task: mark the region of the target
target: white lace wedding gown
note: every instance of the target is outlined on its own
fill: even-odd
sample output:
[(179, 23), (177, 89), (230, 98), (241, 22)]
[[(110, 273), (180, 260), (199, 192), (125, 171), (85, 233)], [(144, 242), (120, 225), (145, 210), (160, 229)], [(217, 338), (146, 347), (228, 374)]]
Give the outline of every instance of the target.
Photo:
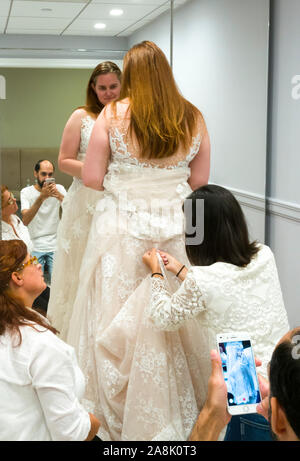
[[(104, 182), (104, 196), (97, 204), (80, 273), (80, 284), (74, 307), (67, 341), (75, 347), (80, 366), (87, 380), (85, 397), (82, 404), (100, 419), (101, 425), (98, 435), (104, 440), (186, 440), (191, 430), (206, 396), (208, 375), (203, 376), (200, 360), (202, 352), (198, 350), (199, 331), (196, 322), (192, 320), (176, 332), (161, 332), (147, 319), (150, 306), (151, 284), (150, 270), (142, 263), (143, 252), (156, 246), (169, 252), (187, 265), (183, 235), (184, 219), (182, 208), (183, 199), (192, 191), (187, 182), (190, 173), (189, 164), (199, 150), (201, 139), (201, 124), (188, 151), (180, 150), (170, 158), (147, 161), (139, 159), (139, 150), (131, 139), (125, 139), (129, 120), (124, 118), (125, 104), (117, 103), (117, 118), (107, 115), (111, 150), (111, 160)], [(170, 282), (174, 290), (178, 289), (179, 284), (174, 275)]]
[[(103, 193), (85, 187), (80, 179), (74, 177), (71, 185), (62, 203), (62, 217), (58, 227), (57, 238), (57, 248), (55, 253), (51, 285), (50, 297), (48, 306), (47, 315), (54, 327), (59, 330), (61, 339), (66, 340), (74, 302), (79, 282), (79, 274), (82, 258), (86, 245), (92, 219), (96, 204)], [(81, 131), (80, 148), (77, 157), (78, 160), (84, 161), (89, 140), (95, 121), (91, 116), (88, 115), (82, 118), (81, 125)]]

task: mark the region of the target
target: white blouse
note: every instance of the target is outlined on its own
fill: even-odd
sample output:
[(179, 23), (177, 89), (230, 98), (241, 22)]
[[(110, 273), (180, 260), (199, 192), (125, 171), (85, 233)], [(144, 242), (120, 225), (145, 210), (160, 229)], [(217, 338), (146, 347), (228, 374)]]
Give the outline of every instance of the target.
[[(242, 268), (231, 264), (220, 262), (207, 266), (195, 266), (189, 269), (186, 277), (180, 287), (174, 294), (170, 293), (164, 279), (158, 278), (152, 278), (152, 289), (150, 311), (150, 318), (157, 328), (170, 331), (179, 329), (188, 319), (196, 319), (202, 331), (206, 333), (207, 340), (205, 344), (199, 344), (199, 348), (216, 348), (216, 334), (234, 332), (248, 332), (251, 338), (255, 355), (264, 362), (258, 372), (267, 377), (267, 364), (278, 341), (289, 329), (288, 319), (284, 305), (274, 257), (269, 247), (261, 245), (258, 253), (246, 267)], [(206, 354), (209, 358), (209, 350)]]
[(89, 414), (80, 403), (80, 399), (83, 395), (85, 387), (84, 377), (78, 366), (73, 348), (65, 343), (50, 331), (36, 324), (32, 324), (35, 328), (29, 325), (20, 327), (22, 338), (21, 346), (16, 346), (19, 336), (12, 337), (8, 332), (0, 337), (0, 441), (82, 441), (86, 439), (90, 430), (90, 421)]
[(18, 235), (16, 235), (12, 226), (12, 225), (2, 220), (2, 240), (12, 240), (16, 239), (23, 240), (27, 247), (29, 253), (33, 252), (33, 246), (27, 226), (25, 226), (18, 216), (13, 214), (11, 217), (11, 221)]

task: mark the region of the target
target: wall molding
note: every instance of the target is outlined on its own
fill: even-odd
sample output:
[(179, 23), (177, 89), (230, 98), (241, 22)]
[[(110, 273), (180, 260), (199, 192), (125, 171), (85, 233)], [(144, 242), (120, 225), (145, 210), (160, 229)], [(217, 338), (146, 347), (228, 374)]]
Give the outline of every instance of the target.
[(288, 220), (300, 223), (300, 205), (292, 202), (287, 202), (271, 197), (266, 197), (262, 195), (229, 187), (227, 187), (234, 195), (237, 199), (241, 205), (257, 210), (260, 212), (265, 213), (269, 216), (276, 216)]
[(279, 217), (288, 220), (300, 223), (300, 205), (290, 202), (284, 202), (277, 199), (271, 198), (267, 198), (266, 203), (267, 215), (271, 215)]

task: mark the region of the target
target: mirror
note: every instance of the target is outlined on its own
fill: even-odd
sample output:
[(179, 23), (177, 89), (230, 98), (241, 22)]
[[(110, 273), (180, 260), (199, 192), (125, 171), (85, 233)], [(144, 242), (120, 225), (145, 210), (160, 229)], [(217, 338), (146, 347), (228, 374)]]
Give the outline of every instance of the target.
[[(168, 1), (152, 0), (153, 11), (131, 29), (126, 22), (123, 33), (111, 41), (106, 37), (101, 37), (101, 54), (98, 43), (90, 37), (67, 37), (67, 46), (58, 53), (58, 37), (39, 36), (41, 46), (48, 49), (48, 68), (28, 67), (38, 64), (41, 54), (35, 54), (28, 49), (20, 51), (22, 41), (26, 36), (19, 37), (19, 50), (11, 46), (9, 51), (11, 58), (18, 55), (18, 62), (26, 67), (16, 69), (7, 67), (7, 51), (3, 42), (0, 58), (0, 75), (6, 79), (6, 100), (1, 100), (0, 128), (3, 172), (2, 179), (10, 189), (17, 192), (33, 179), (34, 156), (43, 157), (43, 151), (53, 155), (56, 161), (63, 127), (73, 109), (83, 103), (85, 88), (91, 70), (100, 60), (111, 59), (121, 66), (123, 54), (134, 44), (146, 39), (154, 41), (162, 48), (172, 65), (176, 81), (183, 95), (201, 110), (206, 120), (211, 140), (211, 170), (210, 181), (228, 187), (240, 201), (248, 221), (251, 237), (264, 241), (267, 116), (269, 0), (172, 0)], [(72, 179), (56, 170), (57, 180), (68, 187)], [(59, 60), (53, 61), (53, 55), (60, 56), (64, 68), (50, 68)], [(84, 46), (87, 52), (78, 51), (80, 42), (81, 51)], [(21, 62), (20, 56), (24, 56), (27, 63)], [(142, 4), (140, 0), (131, 3)]]
[[(0, 6), (0, 16), (11, 15), (5, 27), (0, 20), (0, 32), (6, 32), (1, 36), (0, 55), (0, 140), (2, 170), (1, 180), (19, 201), (20, 192), (23, 187), (34, 184), (33, 168), (37, 160), (45, 158), (53, 161), (56, 166), (55, 175), (56, 181), (67, 189), (71, 185), (72, 177), (60, 172), (57, 166), (57, 160), (62, 133), (67, 120), (75, 108), (84, 104), (86, 86), (93, 68), (101, 61), (110, 60), (114, 62), (121, 68), (123, 56), (139, 34), (138, 30), (146, 30), (150, 24), (160, 20), (161, 15), (168, 24), (163, 33), (163, 43), (170, 44), (170, 0), (152, 0), (146, 5), (140, 0), (117, 2), (124, 10), (124, 18), (109, 19), (109, 7), (115, 7), (115, 1), (106, 1), (104, 6), (87, 3), (82, 9), (83, 1), (70, 3), (64, 0), (55, 2), (53, 12), (47, 12), (48, 20), (43, 22), (44, 18), (40, 17), (40, 24), (32, 22), (34, 14), (41, 16), (44, 4), (39, 0), (33, 5), (31, 1), (25, 5), (26, 0), (23, 5), (15, 4), (11, 11), (4, 4)], [(62, 17), (69, 18), (80, 10), (81, 14), (77, 21), (71, 23), (63, 35), (55, 35), (49, 28), (54, 26), (52, 19), (56, 7)], [(107, 26), (114, 36), (110, 36), (108, 31), (92, 31), (90, 36), (86, 35), (86, 25), (92, 23), (101, 6), (101, 17), (107, 16)], [(21, 26), (24, 30), (36, 30), (36, 35), (25, 33), (18, 36), (14, 28), (20, 19), (17, 15), (23, 16)], [(147, 39), (155, 41), (157, 36), (147, 33)], [(45, 25), (46, 31), (40, 30), (41, 24)]]

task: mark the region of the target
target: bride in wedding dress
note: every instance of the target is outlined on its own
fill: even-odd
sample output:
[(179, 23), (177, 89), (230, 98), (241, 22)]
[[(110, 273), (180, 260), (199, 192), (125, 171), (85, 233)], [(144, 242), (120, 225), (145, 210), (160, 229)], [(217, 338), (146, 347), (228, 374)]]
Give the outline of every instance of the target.
[(62, 204), (62, 217), (58, 227), (57, 238), (57, 248), (55, 253), (51, 283), (51, 291), (47, 315), (58, 331), (61, 339), (66, 340), (71, 316), (78, 285), (80, 266), (86, 245), (95, 205), (101, 196), (103, 192), (93, 190), (84, 186), (81, 179), (81, 171), (91, 132), (97, 117), (105, 105), (118, 98), (120, 94), (121, 82), (121, 71), (117, 65), (109, 60), (98, 64), (93, 71), (89, 79), (86, 92), (86, 103), (84, 107), (77, 108), (71, 115), (64, 129), (58, 160), (60, 170), (67, 174), (73, 176), (73, 181)]
[[(191, 430), (206, 396), (206, 378), (201, 371), (201, 351), (196, 347), (200, 333), (195, 322), (191, 321), (176, 332), (163, 332), (156, 329), (148, 319), (151, 287), (151, 276), (141, 260), (148, 247), (155, 246), (176, 255), (189, 267), (185, 252), (183, 200), (193, 190), (207, 183), (209, 175), (210, 153), (210, 142), (203, 116), (198, 109), (182, 97), (178, 90), (170, 67), (164, 54), (154, 43), (146, 41), (134, 46), (125, 56), (120, 100), (106, 106), (95, 123), (91, 136), (82, 173), (84, 184), (92, 189), (103, 190), (103, 196), (97, 203), (80, 272), (80, 281), (71, 319), (67, 341), (76, 348), (79, 364), (87, 380), (83, 405), (100, 419), (101, 425), (98, 435), (104, 440), (186, 440)], [(177, 281), (170, 280), (173, 290), (178, 288)]]

